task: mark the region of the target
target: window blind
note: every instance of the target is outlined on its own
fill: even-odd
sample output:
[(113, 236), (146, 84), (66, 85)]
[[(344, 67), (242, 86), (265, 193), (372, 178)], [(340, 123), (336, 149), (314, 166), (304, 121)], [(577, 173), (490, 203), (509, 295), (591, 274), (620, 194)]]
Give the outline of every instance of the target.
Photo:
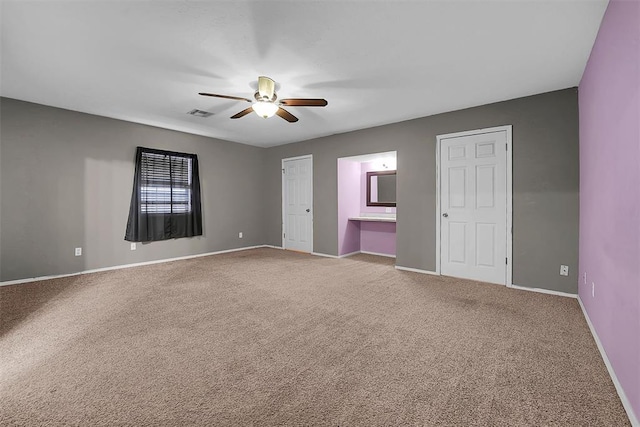
[(191, 154), (137, 147), (134, 180), (125, 240), (136, 242), (144, 242), (202, 235), (202, 221), (198, 162), (196, 154)]
[(141, 171), (142, 185), (140, 189), (141, 201), (140, 208), (142, 213), (191, 213), (192, 159), (182, 156), (143, 152), (141, 160)]

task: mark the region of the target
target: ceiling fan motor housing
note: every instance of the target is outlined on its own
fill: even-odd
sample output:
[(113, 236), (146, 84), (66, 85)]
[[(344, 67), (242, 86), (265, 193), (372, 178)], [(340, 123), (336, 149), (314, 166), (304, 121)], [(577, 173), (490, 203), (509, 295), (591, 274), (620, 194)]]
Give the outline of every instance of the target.
[(272, 96), (268, 98), (263, 95), (260, 94), (260, 92), (255, 92), (254, 97), (258, 102), (275, 102), (277, 98), (277, 94), (274, 92)]
[(275, 81), (268, 77), (264, 76), (258, 76), (258, 92), (256, 92), (255, 96), (257, 100), (262, 101), (272, 102), (276, 100), (275, 85)]

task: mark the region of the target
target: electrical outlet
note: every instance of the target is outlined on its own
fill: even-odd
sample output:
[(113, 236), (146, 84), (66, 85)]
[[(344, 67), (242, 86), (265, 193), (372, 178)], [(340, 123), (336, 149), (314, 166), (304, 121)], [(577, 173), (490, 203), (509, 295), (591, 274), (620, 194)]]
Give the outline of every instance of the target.
[(595, 297), (595, 284), (596, 283), (592, 282), (592, 297)]
[(239, 232), (238, 235), (238, 236), (241, 240), (243, 237), (243, 232)]
[(587, 283), (587, 274), (585, 271), (583, 274), (583, 282), (585, 286)]
[(77, 256), (81, 256), (82, 254), (82, 248), (80, 247), (76, 248), (75, 249), (75, 254), (76, 258)]
[(569, 267), (566, 265), (561, 265), (560, 268), (560, 275), (563, 276), (568, 276), (569, 274)]
[(130, 245), (130, 250), (134, 251), (135, 250), (137, 249), (137, 246), (135, 242), (132, 242)]

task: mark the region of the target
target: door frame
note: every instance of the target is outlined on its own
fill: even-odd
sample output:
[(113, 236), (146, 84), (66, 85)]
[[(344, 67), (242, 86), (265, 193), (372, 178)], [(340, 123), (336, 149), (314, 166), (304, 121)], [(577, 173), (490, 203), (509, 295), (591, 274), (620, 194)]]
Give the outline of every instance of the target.
[(513, 174), (512, 125), (501, 126), (460, 132), (438, 135), (436, 137), (436, 248), (436, 268), (435, 273), (441, 276), (441, 228), (442, 216), (440, 196), (441, 192), (441, 167), (440, 162), (441, 146), (442, 140), (459, 137), (478, 135), (497, 132), (505, 132), (507, 144), (506, 157), (506, 234), (506, 253), (507, 257), (506, 282), (505, 284), (508, 288), (513, 286), (513, 183)]
[(281, 197), (282, 201), (281, 208), (282, 213), (281, 224), (282, 250), (286, 249), (285, 242), (286, 244), (285, 233), (285, 210), (286, 212), (285, 203), (286, 198), (285, 191), (285, 176), (284, 169), (285, 171), (284, 162), (289, 161), (306, 159), (310, 159), (310, 170), (311, 182), (310, 195), (311, 215), (310, 252), (308, 253), (313, 253), (314, 245), (314, 216), (313, 193), (313, 154), (305, 155), (287, 158), (283, 158), (281, 161), (281, 167), (282, 171), (281, 176)]

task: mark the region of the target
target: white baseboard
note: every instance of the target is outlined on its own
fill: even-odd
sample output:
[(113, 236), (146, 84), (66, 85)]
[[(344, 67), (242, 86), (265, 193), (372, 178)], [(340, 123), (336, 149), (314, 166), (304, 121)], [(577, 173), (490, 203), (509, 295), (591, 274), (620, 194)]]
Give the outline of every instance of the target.
[(532, 288), (520, 286), (512, 284), (507, 287), (514, 289), (527, 291), (547, 294), (565, 297), (577, 299), (578, 295), (576, 294), (568, 293), (557, 291), (549, 290), (541, 288)]
[(605, 350), (591, 321), (584, 305), (580, 297), (576, 296), (589, 328), (592, 335), (614, 385), (624, 408), (631, 423), (632, 427), (640, 427), (640, 421), (634, 412), (630, 402), (625, 393), (609, 360)]
[(379, 256), (392, 258), (396, 258), (396, 255), (392, 255), (388, 254), (380, 253), (365, 251), (360, 251), (360, 253), (365, 254)]
[(312, 252), (312, 255), (321, 256), (323, 257), (334, 258), (340, 259), (349, 257), (360, 254), (366, 254), (379, 256), (390, 257), (395, 258), (395, 256), (386, 254), (370, 252), (366, 251), (355, 251), (350, 253), (344, 254), (338, 256), (326, 254), (322, 253)]
[(260, 246), (256, 246), (259, 247), (270, 248), (274, 249), (283, 250), (284, 248), (280, 246), (270, 245), (262, 245)]
[(424, 274), (433, 275), (439, 276), (440, 274), (433, 271), (424, 270), (413, 268), (400, 266), (396, 265), (395, 268), (399, 270), (412, 272)]
[(370, 252), (366, 251), (355, 251), (353, 252), (337, 256), (335, 255), (331, 255), (322, 253), (312, 252), (311, 254), (313, 255), (330, 258), (339, 259), (345, 258), (360, 254), (364, 254), (380, 256), (396, 258), (395, 255), (391, 255), (387, 254)]
[(311, 252), (311, 256), (312, 255), (323, 257), (332, 258), (336, 259), (339, 258), (338, 256), (315, 252)]
[(337, 256), (339, 257), (337, 258), (345, 258), (362, 253), (359, 251), (355, 251), (353, 252)]
[(0, 286), (5, 286), (59, 278), (68, 277), (87, 274), (106, 271), (122, 269), (155, 264), (188, 259), (208, 256), (247, 250), (266, 247), (273, 247), (268, 245), (256, 245), (258, 246), (253, 246), (237, 248), (226, 250), (205, 253), (185, 256), (172, 258), (148, 261), (136, 263), (112, 266), (108, 267), (86, 270), (74, 273), (56, 275), (44, 276), (6, 281), (0, 282)]

